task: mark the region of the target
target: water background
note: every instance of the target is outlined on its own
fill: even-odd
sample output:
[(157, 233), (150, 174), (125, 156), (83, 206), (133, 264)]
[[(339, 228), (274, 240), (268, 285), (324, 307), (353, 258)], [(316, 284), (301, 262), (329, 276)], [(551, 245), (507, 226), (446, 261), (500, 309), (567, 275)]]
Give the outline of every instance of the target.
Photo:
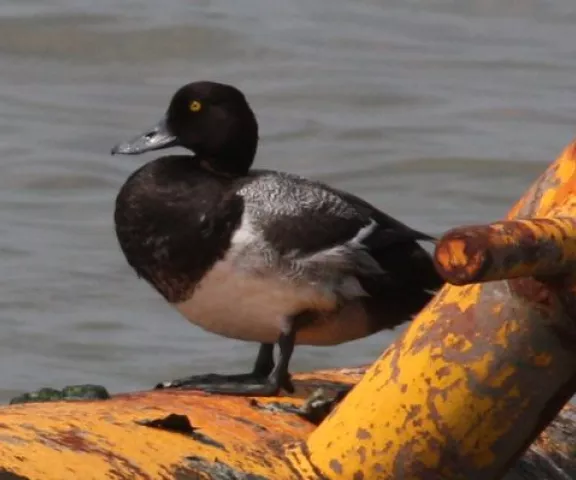
[[(262, 140), (256, 165), (309, 175), (361, 195), (416, 228), (437, 234), (457, 225), (497, 220), (576, 134), (576, 3), (572, 0), (389, 0), (252, 0), (172, 1), (2, 0), (0, 12), (0, 402), (24, 390), (86, 382), (105, 384), (112, 392), (148, 388), (160, 380), (209, 371), (243, 371), (251, 366), (257, 346), (215, 337), (187, 324), (128, 268), (116, 244), (112, 221), (113, 201), (120, 186), (132, 170), (153, 157), (109, 157), (109, 147), (155, 122), (175, 89), (189, 80), (209, 79), (233, 83), (245, 91), (260, 119)], [(294, 371), (372, 362), (395, 335), (388, 332), (331, 349), (298, 348), (293, 363)]]

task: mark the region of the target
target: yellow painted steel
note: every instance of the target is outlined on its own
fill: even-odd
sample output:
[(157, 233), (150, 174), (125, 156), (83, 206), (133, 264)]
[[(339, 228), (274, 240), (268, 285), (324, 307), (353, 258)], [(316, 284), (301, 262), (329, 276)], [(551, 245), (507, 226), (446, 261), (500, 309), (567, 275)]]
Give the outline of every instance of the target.
[[(543, 284), (529, 277), (512, 280), (462, 286), (446, 285), (416, 318), (407, 330), (374, 364), (337, 410), (313, 432), (307, 442), (291, 446), (290, 456), (295, 464), (312, 465), (329, 479), (490, 480), (501, 478), (511, 464), (576, 391), (576, 323), (572, 283), (564, 279), (565, 286)], [(509, 218), (575, 216), (576, 211), (576, 167), (575, 146), (571, 144), (510, 211)], [(555, 237), (551, 230), (558, 227), (557, 220), (548, 227), (531, 229), (532, 235)], [(466, 263), (465, 245), (455, 243), (456, 262)], [(562, 227), (574, 242), (573, 226), (567, 222)]]
[(491, 224), (462, 227), (447, 232), (438, 242), (435, 253), (435, 262), (438, 270), (449, 283), (458, 285), (531, 276), (550, 276), (576, 271), (576, 218), (562, 217), (504, 221)]
[[(282, 447), (285, 443), (305, 438), (316, 426), (285, 408), (302, 406), (303, 398), (257, 399), (219, 396), (190, 391), (167, 391), (163, 390), (119, 395), (103, 401), (39, 403), (5, 406), (0, 409), (0, 477), (14, 480), (18, 477), (3, 476), (7, 472), (33, 480), (68, 480), (135, 479), (139, 480), (235, 478), (231, 472), (251, 472), (253, 480), (295, 478), (293, 470), (283, 454)], [(294, 376), (299, 397), (304, 397), (314, 390), (317, 382), (336, 387), (355, 383), (360, 377), (361, 370), (354, 368), (335, 371), (323, 371)], [(181, 433), (143, 426), (142, 421), (160, 419), (171, 414), (186, 415), (195, 431)], [(266, 409), (280, 401), (285, 411), (279, 407)], [(302, 383), (313, 382), (308, 387)]]
[[(249, 480), (316, 480), (322, 478), (305, 457), (285, 456), (284, 445), (296, 441), (304, 441), (315, 426), (289, 409), (303, 404), (301, 398), (259, 399), (255, 402), (248, 399), (205, 395), (190, 391), (156, 391), (119, 395), (104, 401), (40, 403), (1, 407), (0, 412), (0, 478), (7, 480), (28, 479), (32, 480), (169, 479), (185, 480), (194, 479), (229, 480), (233, 478)], [(576, 470), (576, 457), (572, 439), (576, 431), (576, 408), (566, 407), (563, 417), (548, 428), (532, 447), (531, 454), (517, 469), (535, 476), (546, 462), (552, 460), (554, 469), (558, 469), (558, 459), (563, 457), (568, 468)], [(320, 383), (329, 389), (337, 384), (354, 384), (360, 379), (364, 368), (321, 371), (296, 376), (297, 395), (305, 396)], [(140, 421), (165, 417), (173, 413), (186, 416), (196, 430), (191, 433), (179, 433), (141, 426)]]

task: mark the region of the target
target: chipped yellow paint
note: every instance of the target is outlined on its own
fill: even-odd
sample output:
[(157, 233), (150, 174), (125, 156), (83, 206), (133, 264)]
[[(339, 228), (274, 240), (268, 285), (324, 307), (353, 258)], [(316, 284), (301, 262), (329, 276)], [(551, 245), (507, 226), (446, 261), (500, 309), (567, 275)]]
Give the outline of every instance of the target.
[[(508, 380), (513, 377), (513, 376), (517, 370), (514, 366), (510, 365), (503, 365), (500, 371), (497, 371), (492, 378), (486, 378), (485, 383), (487, 386), (495, 388), (504, 388), (507, 381)], [(539, 366), (545, 366), (538, 363), (535, 358), (535, 364)]]
[[(187, 457), (201, 457), (212, 463), (217, 458), (236, 470), (281, 479), (292, 479), (294, 474), (281, 453), (281, 445), (296, 438), (304, 438), (315, 426), (292, 415), (266, 412), (249, 404), (249, 399), (228, 397), (210, 396), (197, 392), (175, 391), (156, 391), (144, 393), (121, 395), (107, 401), (41, 403), (2, 407), (0, 417), (0, 468), (33, 480), (87, 480), (109, 478), (150, 480), (178, 478), (175, 472), (182, 472), (181, 478), (198, 478), (191, 474), (198, 470), (189, 465)], [(196, 440), (188, 435), (146, 427), (135, 423), (142, 420), (162, 418), (172, 413), (186, 415), (193, 426), (211, 441), (222, 444), (222, 448)], [(296, 381), (308, 378), (319, 378), (326, 382), (335, 381), (350, 383), (360, 378), (357, 372), (341, 370), (296, 376)], [(258, 399), (262, 405), (274, 400), (302, 405), (302, 398)], [(312, 390), (299, 386), (299, 396), (306, 396)]]
[(435, 297), (431, 301), (428, 306), (429, 309), (442, 308), (445, 304), (449, 303), (462, 312), (473, 306), (477, 302), (480, 291), (477, 285), (467, 285), (462, 287), (452, 286), (451, 288), (443, 287)]
[[(448, 282), (458, 285), (531, 276), (544, 276), (573, 271), (576, 267), (576, 219), (563, 217), (523, 220), (511, 220), (492, 224), (457, 228), (445, 234), (438, 244), (435, 260), (438, 270)], [(452, 250), (453, 243), (460, 248), (464, 236), (467, 248), (462, 249), (465, 253), (458, 263), (451, 262), (443, 252)]]
[[(511, 335), (519, 331), (520, 327), (519, 323), (512, 319), (507, 323), (503, 324), (496, 332), (495, 344), (504, 348), (508, 348), (510, 335)], [(499, 315), (503, 309), (503, 305), (499, 305), (498, 308), (493, 308), (492, 311), (495, 315)]]
[(503, 308), (503, 306), (501, 305), (494, 305), (492, 308), (492, 312), (495, 316), (496, 315), (500, 314)]
[[(423, 480), (431, 477), (452, 480), (463, 478), (473, 480), (501, 478), (506, 467), (544, 424), (539, 423), (543, 411), (555, 404), (553, 399), (576, 373), (576, 352), (566, 348), (556, 329), (567, 328), (572, 320), (566, 317), (558, 301), (546, 302), (552, 291), (532, 280), (523, 280), (516, 283), (501, 281), (463, 286), (446, 285), (416, 318), (405, 332), (379, 359), (333, 415), (312, 433), (305, 446), (293, 446), (292, 458), (306, 458), (330, 479), (406, 479)], [(509, 218), (551, 214), (576, 217), (576, 167), (575, 150), (571, 145), (511, 210)], [(554, 262), (575, 260), (576, 256), (576, 222), (568, 218), (542, 222), (520, 221), (515, 231), (514, 225), (498, 223), (488, 227), (497, 247), (513, 247), (519, 255), (528, 230), (539, 243), (543, 238), (559, 247), (562, 258), (546, 258), (551, 271), (559, 267)], [(439, 249), (437, 260), (447, 266), (476, 264), (458, 236), (450, 249)], [(533, 266), (522, 261), (507, 265), (506, 273), (520, 276), (533, 271)], [(359, 426), (369, 434), (358, 435)], [(486, 242), (486, 248), (494, 248), (494, 243)]]
[(453, 347), (458, 346), (459, 350), (464, 353), (472, 349), (473, 345), (472, 342), (460, 336), (456, 336), (455, 334), (451, 333), (447, 333), (443, 340), (444, 346), (447, 347)]
[(467, 263), (468, 257), (465, 252), (465, 241), (456, 241), (451, 244), (449, 249), (437, 249), (437, 256), (442, 258), (443, 262), (449, 263), (452, 265), (462, 265)]
[[(472, 285), (462, 288), (455, 287), (455, 291), (458, 297), (457, 304), (461, 312), (464, 312), (477, 303), (481, 292), (480, 286)], [(447, 295), (447, 301), (449, 302), (452, 296)]]
[(576, 175), (575, 163), (572, 161), (576, 154), (574, 144), (572, 144), (562, 151), (559, 161), (556, 164), (557, 167), (556, 172), (556, 176), (561, 184), (567, 187), (573, 187), (573, 185), (570, 185), (570, 180)]

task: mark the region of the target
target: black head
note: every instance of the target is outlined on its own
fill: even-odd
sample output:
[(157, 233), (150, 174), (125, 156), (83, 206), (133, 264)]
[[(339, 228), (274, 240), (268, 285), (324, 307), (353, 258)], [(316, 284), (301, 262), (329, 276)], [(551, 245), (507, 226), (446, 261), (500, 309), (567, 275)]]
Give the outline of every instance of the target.
[(188, 84), (180, 88), (174, 95), (164, 118), (153, 128), (130, 141), (119, 144), (112, 149), (112, 154), (134, 155), (175, 146), (182, 146), (197, 154), (190, 159), (205, 162), (216, 171), (233, 175), (242, 175), (248, 171), (253, 161), (256, 152), (258, 139), (258, 126), (255, 116), (242, 92), (232, 86), (213, 82), (202, 81)]

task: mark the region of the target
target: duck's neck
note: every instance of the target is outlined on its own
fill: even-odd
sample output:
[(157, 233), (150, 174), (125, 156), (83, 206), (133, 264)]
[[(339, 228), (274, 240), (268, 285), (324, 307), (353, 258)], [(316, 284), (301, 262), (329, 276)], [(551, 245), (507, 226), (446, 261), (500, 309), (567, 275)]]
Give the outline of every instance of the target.
[(228, 171), (228, 169), (224, 170), (218, 167), (215, 163), (213, 159), (202, 158), (199, 163), (200, 168), (210, 173), (219, 177), (230, 178), (234, 178), (246, 175), (244, 173), (232, 173)]
[(242, 142), (236, 142), (228, 147), (219, 151), (217, 155), (200, 155), (200, 165), (207, 170), (219, 175), (230, 177), (239, 177), (247, 175), (253, 163), (256, 152), (257, 146), (256, 142), (251, 143), (244, 141)]

